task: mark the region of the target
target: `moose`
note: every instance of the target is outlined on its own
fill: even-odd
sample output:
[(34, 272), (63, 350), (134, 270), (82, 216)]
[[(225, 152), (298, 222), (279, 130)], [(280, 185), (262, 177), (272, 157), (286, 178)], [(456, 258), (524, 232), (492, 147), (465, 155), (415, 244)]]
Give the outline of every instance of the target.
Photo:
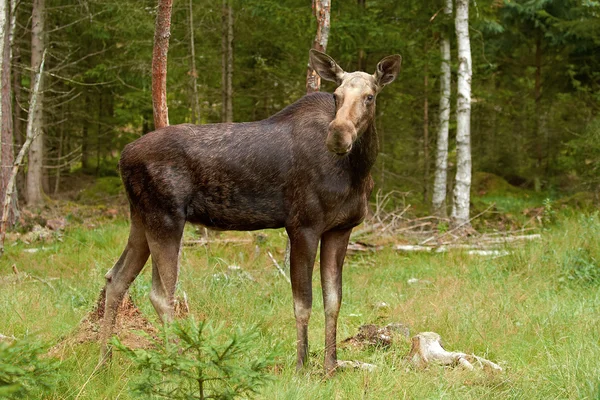
[(318, 245), (320, 241), (320, 269), (325, 316), (325, 345), (324, 368), (328, 375), (337, 368), (336, 341), (337, 321), (342, 299), (342, 269), (351, 231), (364, 219), (373, 185), (370, 172), (378, 153), (378, 140), (375, 125), (375, 107), (377, 94), (399, 74), (401, 55), (387, 56), (379, 62), (373, 75), (361, 71), (347, 73), (327, 54), (311, 49), (309, 59), (312, 67), (323, 79), (335, 82), (338, 87), (333, 94), (320, 92), (307, 95), (267, 119), (256, 122), (197, 125), (185, 124), (164, 127), (149, 133), (125, 146), (118, 164), (130, 206), (130, 232), (127, 244), (119, 259), (106, 275), (105, 315), (100, 327), (101, 361), (110, 355), (107, 342), (114, 329), (117, 309), (124, 295), (151, 255), (152, 263), (152, 286), (149, 297), (161, 320), (166, 323), (174, 318), (175, 293), (179, 270), (178, 260), (185, 222), (220, 230), (254, 230), (285, 227), (290, 241), (290, 274), (297, 334), (297, 370), (306, 363), (308, 352), (308, 325), (312, 307), (312, 275)]

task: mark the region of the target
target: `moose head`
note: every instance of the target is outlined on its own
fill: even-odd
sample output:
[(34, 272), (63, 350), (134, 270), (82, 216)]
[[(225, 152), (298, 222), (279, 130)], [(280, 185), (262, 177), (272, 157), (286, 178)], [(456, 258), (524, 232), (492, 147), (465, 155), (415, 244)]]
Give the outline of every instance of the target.
[(336, 114), (334, 120), (330, 123), (326, 142), (328, 150), (341, 156), (348, 154), (351, 150), (355, 142), (373, 122), (375, 115), (375, 107), (377, 94), (381, 91), (384, 86), (394, 81), (399, 72), (402, 59), (400, 55), (393, 55), (385, 57), (378, 63), (375, 73), (371, 75), (361, 71), (347, 73), (331, 57), (326, 54), (313, 49), (310, 53), (310, 64), (322, 79), (335, 82), (338, 86), (333, 95), (336, 108)]

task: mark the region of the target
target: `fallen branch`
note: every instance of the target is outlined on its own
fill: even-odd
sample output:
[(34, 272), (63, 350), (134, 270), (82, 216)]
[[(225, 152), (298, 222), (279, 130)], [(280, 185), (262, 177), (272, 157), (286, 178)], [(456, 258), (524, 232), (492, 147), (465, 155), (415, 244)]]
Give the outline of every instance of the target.
[(476, 365), (480, 368), (497, 372), (501, 372), (502, 368), (498, 365), (484, 358), (470, 354), (459, 352), (448, 352), (442, 347), (440, 335), (434, 332), (422, 332), (412, 338), (412, 346), (407, 358), (409, 362), (418, 368), (425, 368), (434, 363), (443, 365), (458, 366), (468, 370), (474, 370)]
[[(483, 211), (473, 217), (467, 221), (449, 230), (438, 236), (437, 237), (438, 240), (443, 237), (452, 233), (466, 226), (470, 225), (471, 222), (487, 212), (496, 205), (493, 202), (490, 206)], [(436, 236), (431, 236), (420, 243), (418, 244), (423, 245), (434, 239), (436, 239)]]
[(267, 252), (268, 255), (279, 272), (285, 279), (288, 283), (291, 283), (290, 279), (288, 277), (278, 263), (271, 253), (272, 252)]
[(205, 238), (200, 238), (202, 239), (184, 241), (183, 244), (185, 246), (192, 246), (199, 245), (204, 246), (210, 244), (245, 244), (253, 242), (251, 239), (215, 239), (209, 240)]

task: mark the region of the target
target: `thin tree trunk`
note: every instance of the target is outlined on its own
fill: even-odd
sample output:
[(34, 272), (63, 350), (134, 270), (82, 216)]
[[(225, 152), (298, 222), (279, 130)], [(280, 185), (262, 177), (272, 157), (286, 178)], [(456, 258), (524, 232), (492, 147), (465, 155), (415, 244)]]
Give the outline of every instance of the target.
[[(423, 139), (424, 161), (424, 189), (423, 193), (424, 199), (424, 203), (427, 204), (429, 200), (429, 124), (428, 101), (428, 94), (429, 90), (428, 83), (429, 74), (428, 67), (428, 61), (426, 58), (424, 68), (424, 86), (423, 123)], [(425, 50), (425, 57), (427, 57), (427, 47)]]
[(2, 254), (4, 249), (4, 243), (8, 220), (7, 216), (13, 194), (15, 179), (24, 157), (28, 149), (35, 139), (41, 132), (37, 131), (35, 123), (37, 103), (39, 97), (45, 59), (45, 51), (43, 51), (38, 71), (33, 77), (32, 93), (29, 108), (26, 139), (16, 158), (10, 175), (6, 192), (3, 201), (2, 213), (3, 217), (0, 221), (0, 254)]
[[(81, 156), (82, 168), (86, 173), (89, 169), (89, 162), (90, 144), (89, 121), (87, 117), (83, 117), (82, 135)], [(87, 91), (84, 95), (84, 109), (89, 111), (90, 100)]]
[(233, 76), (233, 42), (234, 38), (233, 33), (233, 10), (231, 4), (229, 2), (227, 13), (227, 82), (226, 89), (227, 93), (226, 114), (226, 122), (233, 122), (233, 86), (232, 82)]
[(458, 49), (458, 57), (457, 112), (457, 165), (456, 180), (454, 188), (453, 205), (451, 218), (453, 227), (463, 226), (468, 229), (469, 225), (470, 199), (471, 173), (470, 119), (471, 105), (471, 83), (472, 69), (469, 33), (469, 0), (457, 0), (456, 7), (455, 25)]
[(542, 52), (541, 33), (538, 33), (536, 38), (535, 65), (536, 66), (535, 75), (534, 97), (535, 103), (535, 131), (535, 165), (534, 188), (536, 192), (541, 191), (541, 178), (543, 165), (544, 151), (544, 144), (545, 140), (544, 125), (544, 117), (541, 108), (541, 79), (542, 57)]
[[(366, 57), (364, 49), (361, 45), (358, 51), (358, 61), (357, 70), (360, 71), (365, 71), (366, 67)], [(357, 0), (359, 8), (361, 14), (364, 14), (366, 5), (366, 0)]]
[[(62, 157), (64, 144), (64, 123), (61, 123), (59, 129), (60, 133), (57, 154), (57, 160), (56, 173), (54, 185), (54, 195), (58, 194), (60, 182)], [(61, 120), (64, 120), (64, 106), (61, 106)]]
[[(0, 198), (4, 199), (8, 187), (7, 187), (14, 160), (13, 141), (12, 118), (11, 104), (12, 100), (11, 87), (11, 82), (10, 31), (11, 27), (8, 3), (6, 0), (0, 0), (0, 43), (2, 46), (0, 53), (1, 86), (0, 95), (0, 142), (1, 152), (0, 157), (1, 161), (0, 168)], [(9, 214), (9, 223), (12, 224), (12, 216)], [(2, 210), (0, 210), (0, 217), (2, 214)], [(6, 211), (10, 214), (10, 209)]]
[[(41, 89), (37, 101), (39, 105), (34, 109), (33, 122), (33, 131), (36, 132), (35, 136), (32, 140), (29, 151), (28, 162), (26, 196), (28, 205), (40, 205), (43, 201), (43, 159), (44, 143), (43, 120), (43, 94)], [(31, 63), (32, 71), (39, 71), (44, 47), (45, 0), (33, 0), (32, 18)], [(43, 89), (43, 75), (41, 74), (39, 84)]]
[[(330, 16), (331, 0), (313, 0), (312, 5), (314, 14), (317, 21), (317, 32), (314, 40), (312, 44), (312, 48), (322, 52), (326, 51), (330, 29)], [(320, 89), (321, 80), (317, 73), (312, 68), (309, 62), (307, 70), (306, 89), (307, 93), (318, 92)]]
[[(441, 66), (440, 83), (439, 127), (438, 130), (436, 162), (432, 201), (432, 213), (437, 216), (443, 218), (447, 217), (446, 205), (447, 183), (448, 153), (448, 141), (450, 110), (450, 84), (451, 80), (450, 51), (450, 34), (447, 26), (444, 26), (441, 32), (440, 39)], [(446, 21), (450, 19), (453, 5), (452, 0), (446, 0), (444, 9), (445, 19)]]
[(228, 62), (227, 64), (228, 56), (228, 11), (227, 0), (223, 0), (222, 5), (221, 42), (222, 66), (221, 89), (222, 98), (221, 117), (221, 121), (226, 123), (227, 117), (227, 104), (228, 100), (227, 95), (227, 70)]
[(197, 76), (196, 61), (195, 46), (193, 14), (193, 0), (189, 0), (189, 13), (190, 39), (191, 61), (191, 82), (193, 98), (192, 101), (192, 116), (191, 120), (192, 124), (197, 124), (200, 120), (200, 107), (198, 91), (197, 84)]
[[(20, 68), (14, 68), (13, 73), (13, 85), (14, 96), (13, 119), (13, 131), (15, 152), (21, 147), (24, 142), (24, 138), (22, 125), (22, 113), (21, 104), (25, 103), (22, 98), (21, 77), (21, 72)], [(25, 186), (25, 177), (23, 171), (20, 169), (16, 179), (16, 185), (13, 204), (14, 205), (13, 209), (16, 214), (17, 208), (18, 193), (26, 193)], [(13, 46), (13, 65), (19, 64), (21, 59), (20, 52), (20, 48), (17, 46)]]
[(152, 63), (152, 89), (153, 111), (155, 130), (169, 125), (168, 114), (166, 85), (167, 81), (167, 57), (169, 45), (172, 5), (172, 0), (159, 0), (155, 29), (153, 56)]

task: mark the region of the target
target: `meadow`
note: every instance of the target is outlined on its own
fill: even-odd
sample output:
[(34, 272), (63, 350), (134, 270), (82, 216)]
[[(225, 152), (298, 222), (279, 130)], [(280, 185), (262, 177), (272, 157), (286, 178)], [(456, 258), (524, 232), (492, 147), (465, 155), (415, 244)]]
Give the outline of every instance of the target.
[[(275, 363), (267, 370), (269, 380), (254, 397), (268, 399), (380, 399), (391, 398), (428, 399), (450, 398), (465, 399), (499, 398), (546, 399), (600, 399), (600, 218), (597, 213), (560, 217), (540, 230), (542, 239), (508, 247), (509, 254), (498, 257), (473, 256), (459, 250), (442, 253), (400, 253), (388, 244), (379, 250), (348, 255), (344, 271), (343, 303), (338, 324), (338, 342), (355, 335), (360, 325), (398, 323), (409, 325), (411, 336), (427, 330), (440, 333), (446, 349), (477, 354), (502, 365), (503, 373), (470, 372), (436, 365), (424, 370), (411, 369), (403, 359), (410, 347), (409, 339), (398, 340), (389, 348), (339, 346), (338, 359), (357, 360), (377, 365), (376, 371), (342, 370), (330, 379), (324, 379), (322, 368), (324, 333), (324, 320), (317, 261), (313, 282), (314, 304), (309, 333), (310, 363), (300, 374), (295, 372), (295, 328), (290, 287), (275, 268), (267, 252), (282, 260), (286, 237), (282, 230), (253, 233), (224, 233), (207, 245), (188, 245), (182, 251), (179, 296), (187, 295), (191, 317), (220, 327), (225, 336), (239, 331), (256, 333), (245, 358), (259, 357), (274, 350)], [(9, 245), (0, 261), (0, 333), (24, 343), (41, 343), (39, 360), (52, 362), (54, 373), (45, 386), (33, 383), (24, 398), (59, 399), (138, 399), (132, 388), (142, 374), (122, 352), (116, 350), (111, 364), (105, 369), (96, 369), (99, 347), (96, 342), (76, 343), (67, 341), (96, 303), (104, 275), (120, 255), (128, 234), (128, 222), (119, 217), (93, 225), (71, 224), (59, 240), (42, 243)], [(160, 325), (148, 298), (151, 281), (148, 265), (130, 288), (131, 298), (152, 324)], [(186, 240), (198, 239), (201, 233), (190, 226), (186, 231)], [(56, 343), (65, 343), (58, 351), (48, 352)], [(19, 273), (17, 278), (10, 268), (14, 266)]]

